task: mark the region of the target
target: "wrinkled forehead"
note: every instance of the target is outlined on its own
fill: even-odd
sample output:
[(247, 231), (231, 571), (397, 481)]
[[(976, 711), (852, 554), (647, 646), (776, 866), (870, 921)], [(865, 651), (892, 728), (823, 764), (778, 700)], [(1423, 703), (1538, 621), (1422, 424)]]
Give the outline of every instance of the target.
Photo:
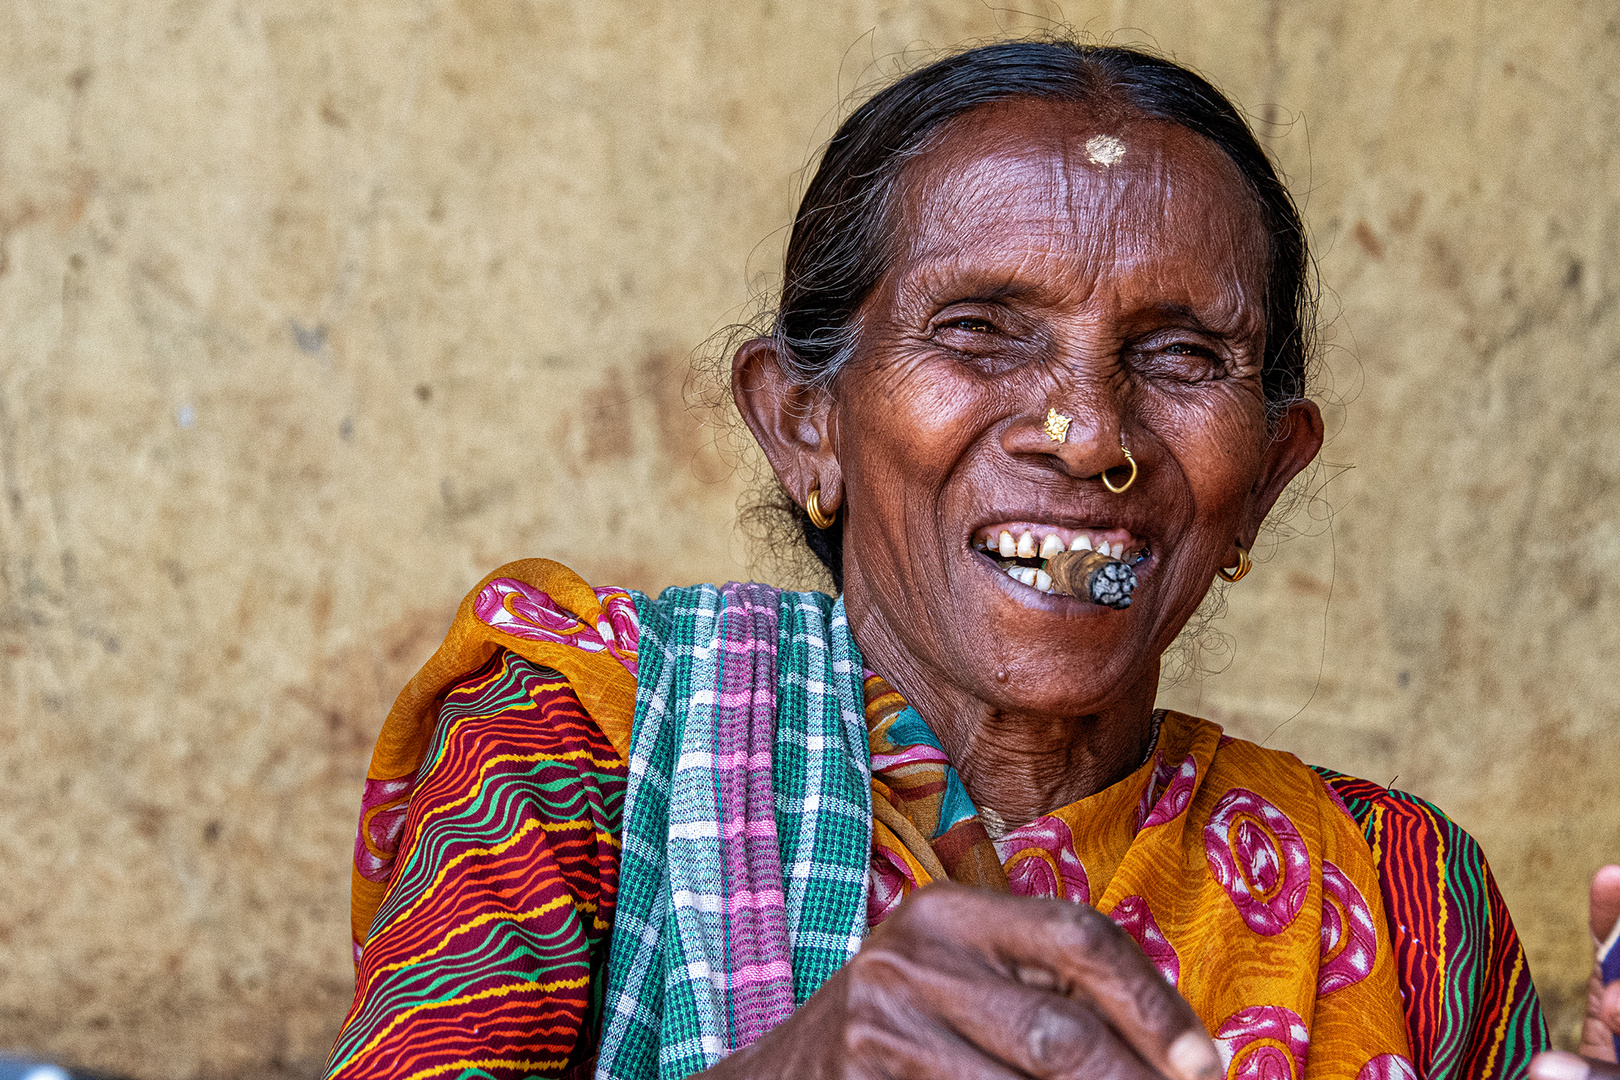
[(1267, 245), (1256, 199), (1229, 158), (1210, 141), (1180, 125), (1130, 114), (1099, 115), (1080, 106), (1029, 101), (986, 106), (954, 121), (901, 175), (893, 216), (897, 244), (895, 269), (997, 267), (1024, 274), (1061, 273), (1072, 287), (1076, 272), (1089, 280), (1125, 269), (1147, 273), (1169, 289), (1180, 279), (1182, 289), (1215, 286), (1260, 300), (1266, 271)]

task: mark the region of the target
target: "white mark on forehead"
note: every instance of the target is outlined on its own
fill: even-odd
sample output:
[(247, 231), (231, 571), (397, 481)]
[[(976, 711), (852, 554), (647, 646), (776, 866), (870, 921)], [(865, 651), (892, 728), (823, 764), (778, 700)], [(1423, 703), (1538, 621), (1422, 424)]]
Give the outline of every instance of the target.
[(1116, 164), (1124, 155), (1126, 151), (1125, 143), (1120, 139), (1111, 135), (1095, 135), (1088, 139), (1085, 145), (1086, 152), (1091, 161), (1106, 168)]

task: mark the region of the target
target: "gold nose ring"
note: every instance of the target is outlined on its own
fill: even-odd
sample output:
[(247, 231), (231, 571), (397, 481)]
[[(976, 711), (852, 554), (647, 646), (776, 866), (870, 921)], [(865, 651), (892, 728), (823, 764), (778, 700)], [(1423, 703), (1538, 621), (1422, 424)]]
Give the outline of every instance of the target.
[(1128, 448), (1121, 441), (1120, 448), (1130, 468), (1130, 474), (1123, 484), (1116, 486), (1110, 481), (1109, 474), (1112, 466), (1101, 473), (1101, 478), (1104, 485), (1111, 493), (1122, 494), (1130, 488), (1137, 478), (1138, 474), (1138, 466)]

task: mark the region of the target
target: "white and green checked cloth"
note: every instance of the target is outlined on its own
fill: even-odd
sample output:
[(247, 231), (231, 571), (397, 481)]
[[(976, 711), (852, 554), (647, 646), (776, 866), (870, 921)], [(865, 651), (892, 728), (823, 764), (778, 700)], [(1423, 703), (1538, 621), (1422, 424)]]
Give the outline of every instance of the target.
[(638, 690), (622, 831), (622, 860), (597, 1072), (599, 1080), (661, 1080), (689, 1076), (753, 1041), (802, 1003), (857, 950), (866, 931), (866, 888), (870, 855), (871, 801), (861, 662), (841, 601), (749, 583), (668, 589), (656, 600), (635, 594), (641, 627)]

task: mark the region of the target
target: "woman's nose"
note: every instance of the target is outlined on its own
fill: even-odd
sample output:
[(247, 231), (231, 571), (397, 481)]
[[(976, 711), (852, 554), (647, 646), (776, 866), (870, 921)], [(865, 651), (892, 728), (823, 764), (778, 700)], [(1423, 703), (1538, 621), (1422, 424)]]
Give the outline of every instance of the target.
[(1046, 459), (1046, 464), (1078, 479), (1099, 478), (1110, 469), (1129, 468), (1129, 459), (1123, 449), (1120, 418), (1115, 411), (1078, 407), (1053, 398), (1043, 412), (1033, 411), (1017, 418), (1004, 429), (1001, 440), (1004, 450), (1013, 457)]

